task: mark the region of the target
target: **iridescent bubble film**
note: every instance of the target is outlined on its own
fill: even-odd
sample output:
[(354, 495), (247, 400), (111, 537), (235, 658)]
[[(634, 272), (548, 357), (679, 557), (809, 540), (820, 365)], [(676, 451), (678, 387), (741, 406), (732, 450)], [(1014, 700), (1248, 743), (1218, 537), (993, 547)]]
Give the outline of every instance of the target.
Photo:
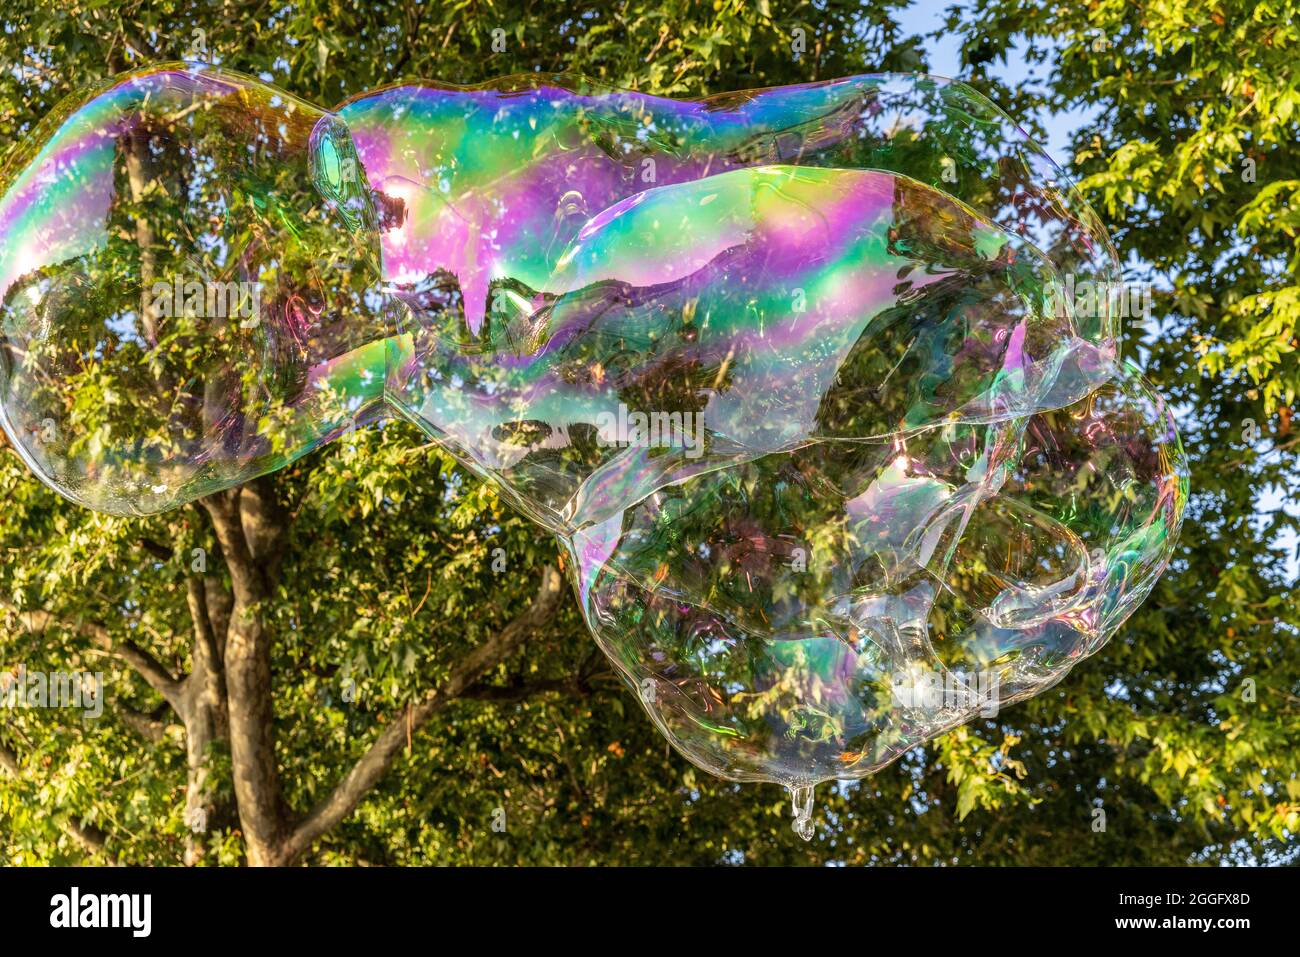
[(935, 735), (1047, 688), (1106, 641), (1145, 596), (1169, 560), (1186, 496), (1185, 464), (1169, 412), (1117, 349), (1126, 302), (1115, 253), (1097, 219), (1049, 159), (998, 109), (962, 83), (886, 74), (681, 102), (597, 87), (570, 76), (523, 76), (473, 88), (407, 83), (357, 97), (328, 113), (238, 74), (179, 64), (125, 76), (64, 106), (36, 132), (0, 182), (3, 425), (44, 480), (81, 503), (115, 512), (155, 512), (279, 467), (386, 407), (412, 421), (559, 539), (587, 625), (661, 731), (692, 762), (727, 779), (776, 781), (794, 790), (798, 830), (807, 834), (812, 784), (867, 775)]
[(348, 141), (336, 118), (290, 95), (237, 76), (179, 66), (128, 74), (57, 107), (11, 160), (0, 186), (0, 398), (9, 439), (41, 477), (78, 503), (113, 513), (160, 511), (280, 467), (336, 432), (382, 408), (384, 336), (392, 324), (378, 292), (377, 237), (365, 216), (343, 212), (368, 209), (368, 197), (326, 191), (319, 158), (329, 143)]

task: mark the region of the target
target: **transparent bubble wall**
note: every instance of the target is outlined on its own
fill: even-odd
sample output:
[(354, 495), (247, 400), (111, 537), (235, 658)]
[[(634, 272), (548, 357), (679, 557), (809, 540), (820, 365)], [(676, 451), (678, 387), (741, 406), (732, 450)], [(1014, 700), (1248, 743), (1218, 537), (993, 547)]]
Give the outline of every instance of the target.
[[(415, 423), (559, 539), (587, 625), (658, 727), (690, 761), (726, 779), (776, 781), (795, 791), (796, 828), (809, 835), (812, 784), (867, 775), (935, 735), (1049, 687), (1117, 630), (1168, 564), (1186, 496), (1185, 464), (1169, 411), (1118, 352), (1126, 295), (1115, 254), (1098, 220), (1045, 154), (985, 98), (959, 82), (886, 74), (682, 102), (599, 88), (573, 77), (518, 77), (475, 88), (407, 83), (356, 97), (329, 114), (239, 75), (180, 65), (131, 75), (58, 111), (11, 165), (0, 204), (4, 427), (36, 472), (73, 499), (110, 511), (156, 511), (273, 469), (387, 407)], [(168, 317), (139, 299), (176, 273), (201, 285), (237, 277), (260, 290), (259, 321), (233, 321), (174, 297)]]
[(41, 477), (80, 504), (114, 513), (158, 512), (279, 467), (355, 421), (364, 421), (382, 407), (384, 335), (390, 326), (377, 293), (378, 245), (368, 195), (332, 188), (319, 159), (348, 137), (335, 118), (297, 98), (241, 77), (184, 67), (137, 71), (65, 102), (42, 123), (7, 166), (0, 202), (0, 396), (9, 439)]

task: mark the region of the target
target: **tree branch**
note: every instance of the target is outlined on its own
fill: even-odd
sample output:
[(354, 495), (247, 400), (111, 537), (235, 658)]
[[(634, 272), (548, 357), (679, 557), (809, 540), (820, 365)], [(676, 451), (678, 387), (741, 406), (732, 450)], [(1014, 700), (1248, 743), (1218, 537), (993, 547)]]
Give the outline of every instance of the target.
[(93, 825), (84, 825), (70, 819), (64, 823), (65, 829), (82, 848), (89, 853), (102, 855), (109, 866), (119, 866), (119, 862), (110, 855), (106, 849), (107, 835), (100, 829)]
[(287, 839), (284, 855), (287, 862), (295, 861), (319, 838), (327, 833), (353, 811), (367, 792), (382, 778), (405, 743), (408, 731), (420, 727), (449, 702), (464, 695), (479, 677), (508, 658), (527, 638), (551, 619), (558, 609), (562, 592), (562, 579), (556, 567), (548, 565), (542, 570), (542, 579), (536, 597), (528, 609), (458, 663), (446, 680), (431, 690), (410, 710), (408, 720), (395, 721), (383, 730), (369, 749), (326, 797), (304, 818)]
[(172, 560), (174, 556), (171, 549), (166, 546), (147, 537), (141, 537), (139, 541), (140, 546), (160, 561), (165, 562)]
[(20, 767), (16, 753), (8, 748), (2, 743), (0, 743), (0, 768), (16, 778), (20, 775)]
[(116, 713), (126, 725), (130, 727), (150, 743), (159, 744), (165, 739), (166, 729), (166, 723), (157, 715), (144, 714), (128, 707), (121, 706), (116, 709)]
[(567, 694), (583, 694), (588, 690), (583, 682), (575, 676), (558, 679), (550, 679), (524, 683), (519, 682), (503, 685), (476, 685), (466, 690), (460, 697), (465, 700), (471, 700), (498, 703), (516, 703), (527, 699), (535, 695), (550, 692), (561, 692)]
[[(224, 701), (224, 682), (220, 681), (222, 666), (222, 654), (210, 621), (207, 602), (207, 589), (204, 582), (196, 577), (189, 577), (187, 581), (187, 601), (193, 625), (194, 639), (192, 654), (191, 680), (197, 678), (205, 684), (211, 684), (215, 692), (220, 692), (220, 700)], [(193, 688), (188, 688), (191, 694), (199, 693)]]
[(180, 714), (182, 682), (154, 657), (130, 641), (114, 641), (107, 627), (100, 622), (80, 620), (72, 622), (44, 609), (22, 610), (6, 597), (0, 597), (0, 606), (12, 612), (32, 634), (42, 634), (52, 626), (77, 633), (89, 639), (98, 648), (120, 659), (131, 667)]
[(475, 684), (460, 695), (460, 699), (499, 703), (517, 703), (538, 694), (553, 692), (575, 696), (587, 695), (597, 690), (592, 678), (614, 678), (613, 671), (594, 675), (577, 674), (557, 679), (547, 679), (529, 682), (515, 682), (503, 685)]

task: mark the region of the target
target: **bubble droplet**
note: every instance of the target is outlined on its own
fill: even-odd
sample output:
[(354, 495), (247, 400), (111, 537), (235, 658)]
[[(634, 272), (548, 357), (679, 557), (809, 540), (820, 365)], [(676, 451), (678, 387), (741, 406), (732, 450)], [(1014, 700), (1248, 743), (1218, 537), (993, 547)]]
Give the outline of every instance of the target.
[(810, 841), (814, 834), (815, 828), (811, 818), (814, 806), (814, 787), (810, 785), (802, 785), (789, 788), (792, 801), (792, 810), (793, 816), (792, 827), (796, 834), (805, 841)]

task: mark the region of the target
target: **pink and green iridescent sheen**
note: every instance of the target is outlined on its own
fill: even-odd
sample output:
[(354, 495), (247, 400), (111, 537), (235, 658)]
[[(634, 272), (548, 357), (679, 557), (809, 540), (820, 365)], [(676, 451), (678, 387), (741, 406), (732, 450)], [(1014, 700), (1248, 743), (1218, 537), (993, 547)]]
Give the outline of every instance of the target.
[[(966, 85), (922, 76), (875, 75), (684, 102), (613, 90), (568, 76), (521, 76), (474, 88), (408, 83), (357, 96), (329, 113), (253, 79), (192, 63), (128, 73), (65, 104), (34, 132), (0, 179), (0, 417), (12, 443), (44, 481), (87, 507), (132, 515), (162, 510), (282, 467), (353, 426), (391, 411), (412, 421), (558, 539), (589, 629), (662, 731), (689, 760), (725, 778), (807, 785), (868, 774), (944, 731), (1049, 687), (1114, 634), (1169, 563), (1187, 493), (1184, 459), (1169, 410), (1119, 351), (1120, 319), (1113, 296), (1072, 300), (1065, 290), (1118, 288), (1120, 266), (1102, 226), (1061, 172), (1004, 114)], [(258, 315), (213, 314), (199, 296), (162, 311), (148, 297), (170, 284), (254, 290)]]

